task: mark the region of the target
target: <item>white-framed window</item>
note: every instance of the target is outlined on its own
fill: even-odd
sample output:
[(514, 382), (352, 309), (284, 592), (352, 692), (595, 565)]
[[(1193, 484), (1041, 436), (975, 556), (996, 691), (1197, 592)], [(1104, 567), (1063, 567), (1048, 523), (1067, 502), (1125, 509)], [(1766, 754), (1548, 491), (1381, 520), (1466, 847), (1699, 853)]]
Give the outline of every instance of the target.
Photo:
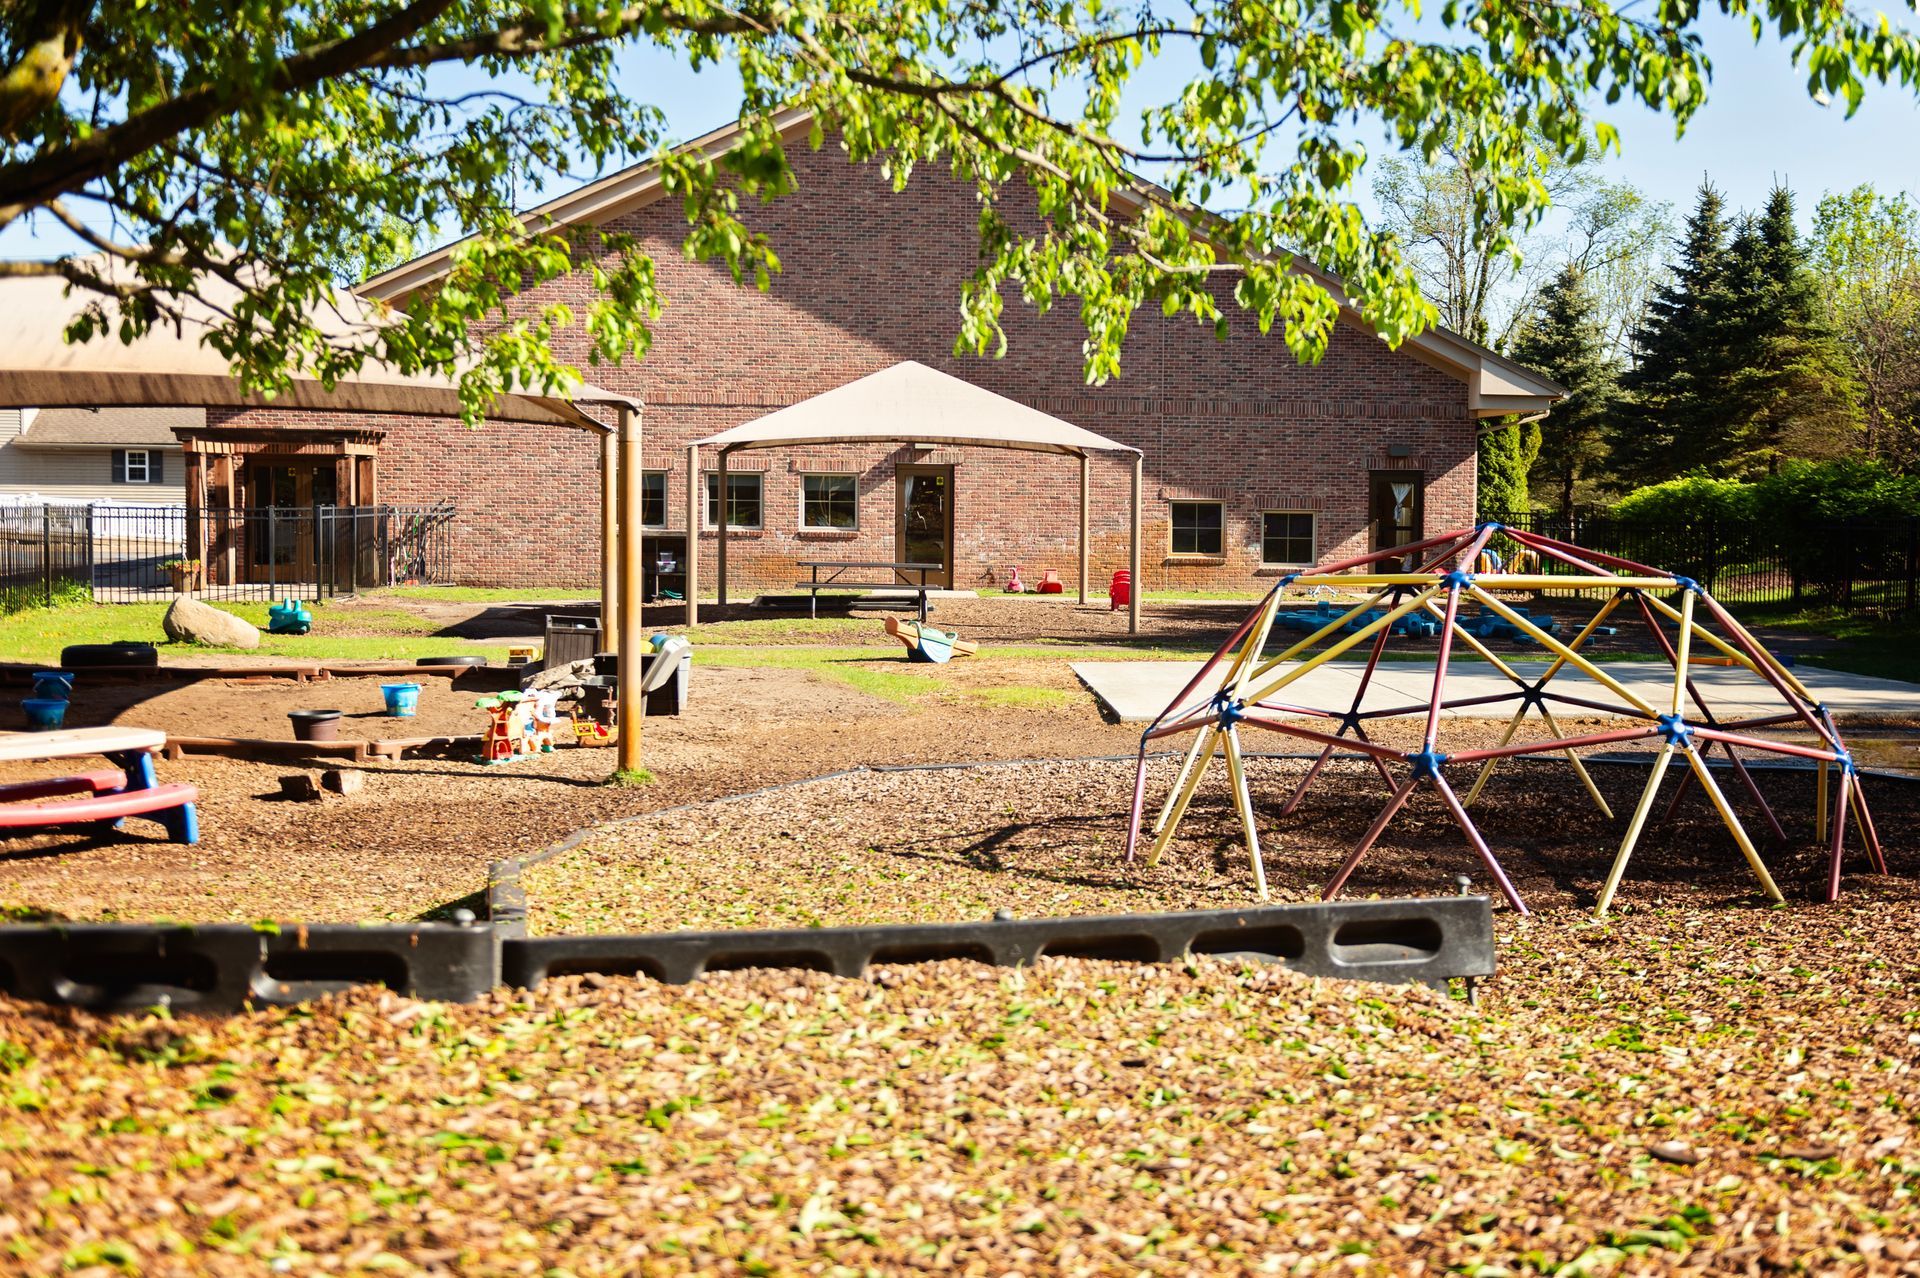
[(123, 467), (122, 482), (145, 484), (152, 481), (152, 463), (150, 451), (143, 449), (128, 449), (123, 452)]
[(646, 528), (665, 528), (667, 519), (667, 504), (666, 499), (668, 472), (658, 470), (642, 471), (641, 480), (641, 525)]
[(857, 529), (857, 477), (850, 474), (802, 474), (800, 527), (804, 529), (849, 531)]
[(1262, 514), (1261, 559), (1263, 566), (1292, 567), (1310, 566), (1316, 561), (1315, 516), (1311, 511), (1269, 510)]
[[(762, 526), (762, 475), (757, 472), (730, 472), (728, 474), (727, 527), (759, 530)], [(720, 521), (720, 476), (717, 471), (705, 472), (706, 505), (705, 527), (718, 529)]]
[(1171, 553), (1177, 555), (1196, 555), (1217, 556), (1223, 554), (1223, 503), (1216, 501), (1172, 501), (1171, 506)]

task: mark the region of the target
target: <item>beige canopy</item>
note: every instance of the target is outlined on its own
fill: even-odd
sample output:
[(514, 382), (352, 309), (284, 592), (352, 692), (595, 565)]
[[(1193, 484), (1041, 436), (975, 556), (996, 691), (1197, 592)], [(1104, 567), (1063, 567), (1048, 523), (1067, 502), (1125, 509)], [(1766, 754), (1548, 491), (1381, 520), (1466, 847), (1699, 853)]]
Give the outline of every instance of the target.
[(815, 444), (890, 442), (950, 446), (985, 446), (1077, 456), (1101, 452), (1139, 455), (1139, 451), (915, 361), (903, 362), (697, 442), (729, 451)]
[[(247, 393), (231, 375), (229, 360), (204, 340), (221, 318), (214, 306), (200, 299), (182, 299), (183, 323), (159, 325), (132, 343), (122, 343), (113, 332), (84, 343), (68, 343), (64, 335), (68, 325), (98, 296), (75, 288), (69, 296), (65, 279), (57, 277), (0, 278), (0, 405), (26, 407), (266, 406), (354, 412), (457, 416), (461, 401), (454, 381), (433, 374), (399, 374), (371, 360), (329, 388), (311, 376), (297, 377), (291, 386), (271, 400)], [(518, 393), (503, 395), (487, 410), (489, 419), (603, 431), (609, 428), (575, 406), (580, 403), (631, 404), (632, 400), (582, 385), (568, 395)], [(384, 322), (374, 305), (344, 293), (315, 316), (315, 326), (333, 340), (372, 347)], [(238, 293), (223, 282), (211, 281), (206, 287)], [(117, 303), (104, 303), (112, 321)]]
[[(1080, 463), (1078, 598), (1086, 604), (1090, 571), (1089, 505), (1091, 456), (1095, 453), (1125, 454), (1132, 462), (1130, 544), (1129, 630), (1137, 634), (1140, 616), (1142, 452), (914, 361), (905, 361), (689, 445), (687, 546), (699, 546), (699, 448), (718, 447), (721, 491), (726, 491), (728, 459), (734, 452), (783, 447), (879, 443), (1000, 448), (1078, 457)], [(718, 600), (724, 606), (728, 599), (728, 535), (723, 520), (717, 536)], [(689, 625), (696, 621), (697, 553), (688, 552), (687, 612)]]

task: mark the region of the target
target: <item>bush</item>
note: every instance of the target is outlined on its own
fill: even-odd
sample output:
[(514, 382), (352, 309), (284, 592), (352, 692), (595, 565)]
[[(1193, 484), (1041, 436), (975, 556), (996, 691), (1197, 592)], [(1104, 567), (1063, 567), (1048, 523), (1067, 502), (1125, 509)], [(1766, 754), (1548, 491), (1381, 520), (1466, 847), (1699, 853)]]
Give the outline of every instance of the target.
[(1710, 520), (1742, 520), (1755, 515), (1754, 485), (1698, 475), (1691, 475), (1633, 490), (1615, 504), (1611, 513), (1621, 521), (1637, 524), (1689, 524)]
[(1899, 474), (1877, 462), (1845, 459), (1819, 462), (1790, 461), (1780, 471), (1751, 485), (1754, 514), (1785, 525), (1801, 525), (1838, 520), (1883, 520), (1920, 516), (1920, 477)]

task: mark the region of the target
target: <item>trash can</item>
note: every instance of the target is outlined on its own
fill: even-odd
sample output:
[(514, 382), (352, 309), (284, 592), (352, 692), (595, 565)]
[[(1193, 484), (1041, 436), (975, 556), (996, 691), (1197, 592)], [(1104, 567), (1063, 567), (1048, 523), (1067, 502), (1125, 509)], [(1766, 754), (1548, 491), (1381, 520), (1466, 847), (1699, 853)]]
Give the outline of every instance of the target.
[[(665, 658), (677, 662), (679, 666), (666, 682), (645, 695), (644, 715), (648, 717), (677, 716), (683, 712), (687, 703), (689, 670), (692, 662), (679, 653), (674, 653)], [(660, 654), (650, 652), (643, 655), (641, 677), (644, 682), (654, 662), (662, 659)]]
[(598, 617), (549, 614), (546, 619), (543, 669), (551, 669), (580, 660), (592, 660), (602, 647), (600, 623)]

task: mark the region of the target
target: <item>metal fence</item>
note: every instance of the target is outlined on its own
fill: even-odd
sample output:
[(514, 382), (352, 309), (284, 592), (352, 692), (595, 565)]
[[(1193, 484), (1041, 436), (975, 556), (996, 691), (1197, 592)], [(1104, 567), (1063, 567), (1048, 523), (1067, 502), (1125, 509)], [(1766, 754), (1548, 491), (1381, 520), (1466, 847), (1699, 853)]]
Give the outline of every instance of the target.
[(178, 591), (213, 600), (318, 599), (396, 584), (449, 582), (451, 575), (453, 506), (265, 507), (189, 511), (185, 506), (36, 503), (0, 505), (0, 589), (15, 603), (82, 595), (100, 602), (134, 602), (169, 598)]
[[(1793, 521), (1703, 519), (1684, 522), (1622, 520), (1604, 512), (1577, 511), (1557, 514), (1538, 512), (1500, 517), (1498, 522), (1697, 579), (1724, 602), (1832, 608), (1885, 617), (1914, 612), (1920, 604), (1920, 519)], [(1542, 571), (1556, 576), (1577, 570), (1543, 557)]]

